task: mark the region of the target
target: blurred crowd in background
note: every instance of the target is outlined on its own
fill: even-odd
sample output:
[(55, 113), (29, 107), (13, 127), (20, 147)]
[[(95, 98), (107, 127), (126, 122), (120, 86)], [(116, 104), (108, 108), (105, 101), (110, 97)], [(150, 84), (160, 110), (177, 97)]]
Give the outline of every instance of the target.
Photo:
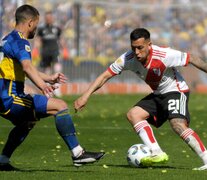
[[(153, 43), (163, 46), (169, 46), (179, 50), (191, 52), (207, 59), (207, 0), (201, 0), (197, 1), (191, 0), (110, 0), (97, 0), (99, 1), (91, 0), (78, 1), (74, 0), (49, 0), (45, 1), (37, 0), (25, 0), (24, 2), (34, 5), (39, 10), (41, 15), (40, 24), (43, 22), (44, 13), (50, 9), (54, 14), (56, 24), (62, 28), (62, 37), (63, 41), (61, 51), (61, 58), (64, 60), (71, 61), (77, 65), (83, 61), (90, 61), (97, 62), (103, 66), (107, 65), (121, 54), (130, 48), (129, 35), (132, 30), (137, 27), (144, 27), (150, 30)], [(3, 30), (4, 34), (11, 30), (14, 24), (13, 15), (17, 5), (15, 0), (5, 0), (4, 5)], [(35, 49), (35, 41), (32, 41), (34, 59), (38, 61), (38, 49)], [(77, 36), (77, 29), (79, 33)]]

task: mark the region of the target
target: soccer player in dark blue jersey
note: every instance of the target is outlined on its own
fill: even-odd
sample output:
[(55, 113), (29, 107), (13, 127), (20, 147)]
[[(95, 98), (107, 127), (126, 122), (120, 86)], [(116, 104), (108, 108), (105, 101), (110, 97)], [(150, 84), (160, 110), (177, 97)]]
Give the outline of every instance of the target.
[[(63, 83), (67, 80), (63, 73), (56, 73), (52, 75), (48, 75), (40, 72), (32, 65), (31, 56), (31, 50), (30, 45), (27, 39), (31, 39), (34, 37), (39, 20), (39, 12), (33, 7), (29, 5), (24, 5), (17, 8), (15, 13), (16, 23), (15, 29), (5, 37), (2, 39), (0, 49), (0, 115), (14, 124), (14, 128), (10, 132), (6, 143), (0, 156), (0, 170), (16, 170), (10, 163), (10, 157), (17, 147), (21, 144), (39, 119), (45, 117), (52, 115), (55, 117), (55, 121), (58, 132), (65, 142), (68, 147), (71, 151), (73, 163), (76, 166), (81, 166), (82, 164), (93, 163), (103, 157), (104, 153), (102, 152), (88, 152), (83, 149), (79, 143), (76, 136), (74, 125), (68, 111), (68, 106), (62, 99), (53, 98), (53, 92), (56, 88), (54, 84), (57, 83)], [(41, 91), (43, 95), (37, 95), (39, 94), (32, 95), (24, 93), (24, 83), (26, 75)]]

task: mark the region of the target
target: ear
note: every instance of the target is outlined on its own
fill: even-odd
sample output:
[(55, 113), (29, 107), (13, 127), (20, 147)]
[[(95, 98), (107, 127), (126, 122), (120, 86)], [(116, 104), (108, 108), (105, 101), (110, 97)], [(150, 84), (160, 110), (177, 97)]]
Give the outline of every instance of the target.
[(31, 18), (28, 23), (28, 26), (31, 27), (33, 26), (33, 20)]
[(152, 44), (152, 42), (150, 40), (148, 43), (148, 46), (151, 46)]

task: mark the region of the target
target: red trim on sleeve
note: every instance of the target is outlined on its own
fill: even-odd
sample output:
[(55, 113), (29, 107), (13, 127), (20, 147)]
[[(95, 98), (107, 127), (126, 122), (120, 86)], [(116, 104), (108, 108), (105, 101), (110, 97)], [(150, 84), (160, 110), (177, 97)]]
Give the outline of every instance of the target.
[(185, 66), (187, 66), (189, 62), (190, 57), (190, 53), (187, 53), (187, 56)]
[(109, 66), (107, 70), (111, 75), (116, 76), (114, 75), (118, 75), (117, 74), (113, 72), (110, 68)]

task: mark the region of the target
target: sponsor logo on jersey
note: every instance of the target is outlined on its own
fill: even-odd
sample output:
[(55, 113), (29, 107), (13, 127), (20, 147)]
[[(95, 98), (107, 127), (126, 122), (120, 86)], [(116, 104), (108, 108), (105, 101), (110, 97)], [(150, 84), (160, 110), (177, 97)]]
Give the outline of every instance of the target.
[(154, 68), (153, 70), (154, 74), (156, 74), (158, 76), (162, 75), (161, 74), (161, 70), (158, 68)]
[(27, 52), (31, 52), (31, 49), (29, 45), (25, 45), (25, 49)]
[(176, 109), (171, 113), (174, 114), (178, 114), (178, 111)]
[(120, 58), (119, 57), (116, 61), (117, 64), (120, 65), (122, 64), (122, 59)]

